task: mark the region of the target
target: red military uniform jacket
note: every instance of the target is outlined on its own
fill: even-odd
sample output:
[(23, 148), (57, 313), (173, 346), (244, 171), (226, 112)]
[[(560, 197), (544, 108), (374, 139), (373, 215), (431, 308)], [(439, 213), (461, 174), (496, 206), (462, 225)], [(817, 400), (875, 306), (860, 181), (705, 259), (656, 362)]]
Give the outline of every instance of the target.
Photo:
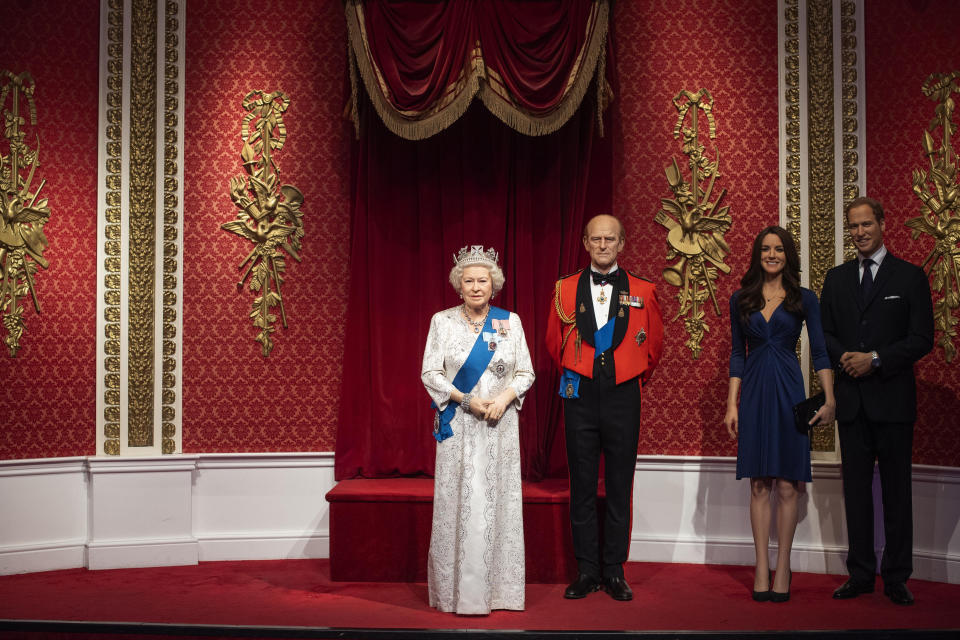
[[(649, 381), (662, 354), (664, 330), (654, 284), (625, 271), (626, 278), (621, 278), (613, 293), (611, 302), (615, 308), (615, 325), (612, 345), (616, 384), (638, 377), (642, 385)], [(553, 303), (546, 330), (547, 351), (558, 366), (591, 378), (594, 370), (594, 354), (593, 335), (597, 328), (591, 297), (589, 270), (581, 270), (557, 281)]]

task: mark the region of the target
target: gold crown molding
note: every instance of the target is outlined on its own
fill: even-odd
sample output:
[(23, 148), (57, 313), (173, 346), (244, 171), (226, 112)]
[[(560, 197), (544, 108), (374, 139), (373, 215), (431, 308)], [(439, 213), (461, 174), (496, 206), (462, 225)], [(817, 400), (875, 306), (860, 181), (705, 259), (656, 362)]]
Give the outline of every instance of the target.
[[(809, 287), (819, 294), (827, 271), (834, 266), (835, 173), (834, 123), (833, 0), (807, 0), (808, 153), (808, 187)], [(812, 433), (812, 446), (814, 451), (833, 451), (835, 446), (834, 428), (832, 424), (815, 427)], [(811, 366), (811, 391), (819, 390), (818, 377), (813, 374)]]
[(148, 447), (154, 445), (154, 339), (157, 218), (156, 214), (157, 50), (157, 5), (153, 0), (132, 0), (131, 10), (129, 179), (129, 241), (128, 340), (128, 405), (127, 446), (132, 447)]
[[(858, 66), (857, 5), (856, 0), (843, 0), (840, 4), (840, 51), (842, 158), (842, 172), (841, 176), (843, 205), (860, 196), (861, 177), (859, 172), (861, 140), (862, 133), (859, 129), (860, 115), (858, 104), (860, 80)], [(849, 234), (844, 233), (843, 261), (855, 258), (855, 249)]]
[(106, 122), (105, 131), (105, 224), (103, 301), (104, 325), (103, 448), (102, 453), (106, 455), (119, 455), (121, 430), (120, 367), (121, 350), (120, 343), (120, 323), (121, 269), (122, 171), (123, 73), (123, 44), (124, 0), (109, 0), (107, 8)]
[[(666, 282), (680, 289), (676, 297), (679, 303), (674, 321), (684, 315), (684, 327), (689, 336), (685, 344), (696, 361), (702, 352), (702, 342), (709, 327), (705, 320), (705, 311), (709, 299), (718, 317), (722, 313), (717, 299), (715, 282), (721, 272), (729, 275), (730, 267), (722, 261), (731, 251), (723, 236), (732, 224), (728, 206), (718, 206), (726, 193), (725, 188), (711, 201), (719, 172), (720, 150), (714, 147), (715, 160), (705, 155), (701, 137), (715, 140), (716, 126), (713, 114), (713, 99), (709, 90), (701, 88), (695, 94), (683, 89), (674, 97), (673, 103), (679, 114), (673, 130), (674, 139), (682, 137), (682, 153), (688, 157), (687, 165), (691, 181), (686, 181), (675, 157), (665, 168), (666, 178), (674, 197), (661, 199), (661, 210), (656, 213), (654, 220), (668, 230), (666, 261), (677, 261), (662, 271)], [(699, 125), (698, 115), (702, 110), (708, 126)], [(689, 114), (690, 126), (684, 126)]]
[(162, 351), (161, 404), (161, 450), (164, 455), (177, 452), (175, 420), (177, 409), (176, 384), (178, 352), (177, 347), (177, 297), (179, 249), (178, 233), (179, 225), (179, 131), (178, 114), (179, 106), (179, 68), (178, 59), (179, 37), (179, 2), (168, 0), (165, 4), (164, 29), (164, 155), (163, 178), (164, 182), (163, 223), (163, 278)]

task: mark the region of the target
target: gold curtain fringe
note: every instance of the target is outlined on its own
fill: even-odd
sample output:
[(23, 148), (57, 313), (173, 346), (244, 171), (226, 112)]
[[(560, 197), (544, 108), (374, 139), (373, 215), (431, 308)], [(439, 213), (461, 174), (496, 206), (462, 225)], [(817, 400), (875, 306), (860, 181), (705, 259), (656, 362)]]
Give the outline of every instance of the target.
[[(356, 6), (362, 4), (362, 0), (349, 0), (346, 4), (346, 15), (352, 58), (374, 107), (386, 127), (396, 135), (409, 140), (420, 140), (428, 138), (447, 128), (463, 115), (472, 101), (479, 88), (479, 79), (473, 71), (465, 78), (461, 76), (465, 86), (445, 108), (431, 115), (415, 120), (406, 117), (389, 103), (380, 88), (376, 73), (366, 52), (366, 35), (359, 21)], [(359, 137), (359, 86), (352, 81), (351, 85), (353, 106), (351, 112)]]
[(596, 112), (598, 133), (600, 137), (604, 137), (603, 115), (606, 110), (608, 103), (608, 94), (613, 94), (606, 79), (606, 53), (607, 35), (606, 31), (608, 24), (605, 20), (603, 26), (604, 32), (599, 51), (595, 74), (597, 95), (596, 104)]
[(356, 61), (352, 46), (348, 43), (347, 47), (348, 51), (348, 62), (349, 76), (351, 91), (347, 109), (349, 109), (349, 118), (354, 125), (355, 139), (359, 140), (360, 136), (360, 128), (358, 98), (359, 96)]
[[(603, 67), (605, 71), (605, 49), (608, 25), (608, 3), (604, 0), (600, 0), (594, 32), (585, 46), (584, 64), (575, 77), (573, 83), (557, 107), (544, 116), (535, 116), (507, 102), (487, 84), (481, 85), (480, 98), (488, 109), (508, 126), (523, 134), (533, 136), (547, 135), (556, 131), (568, 121), (580, 106), (596, 72), (600, 69), (598, 62), (602, 57), (604, 61)], [(602, 88), (606, 83), (605, 77), (597, 76), (598, 83)], [(601, 104), (597, 101), (598, 119), (602, 118)], [(599, 132), (602, 134), (602, 124)]]
[(359, 83), (355, 80), (358, 71), (373, 106), (387, 128), (396, 135), (409, 140), (420, 140), (428, 138), (449, 127), (463, 115), (477, 94), (488, 110), (508, 126), (525, 135), (534, 136), (547, 135), (556, 131), (568, 121), (580, 106), (592, 80), (596, 76), (598, 88), (597, 113), (600, 135), (603, 135), (602, 116), (609, 92), (605, 76), (606, 63), (605, 52), (608, 29), (609, 6), (607, 0), (599, 0), (594, 31), (585, 46), (585, 55), (582, 68), (576, 74), (572, 84), (556, 108), (541, 116), (534, 115), (508, 102), (485, 82), (481, 82), (485, 75), (482, 62), (470, 66), (458, 80), (463, 86), (450, 102), (433, 112), (411, 119), (395, 108), (384, 95), (367, 51), (366, 35), (359, 19), (358, 7), (363, 0), (348, 0), (345, 5), (349, 41), (349, 57), (351, 92), (350, 116), (358, 139), (360, 134), (358, 106), (359, 102)]

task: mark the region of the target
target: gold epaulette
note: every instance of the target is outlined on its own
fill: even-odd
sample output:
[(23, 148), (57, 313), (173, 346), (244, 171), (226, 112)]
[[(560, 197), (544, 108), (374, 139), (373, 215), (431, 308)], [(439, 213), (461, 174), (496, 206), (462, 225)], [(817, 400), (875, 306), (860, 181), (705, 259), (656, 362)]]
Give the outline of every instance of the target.
[[(557, 314), (563, 325), (568, 326), (562, 338), (560, 352), (562, 354), (569, 336), (576, 328), (576, 316), (566, 314), (562, 307), (561, 300), (561, 286), (563, 278), (555, 283), (555, 297), (554, 304)], [(575, 343), (576, 347), (575, 361), (579, 361), (581, 340), (578, 331)]]

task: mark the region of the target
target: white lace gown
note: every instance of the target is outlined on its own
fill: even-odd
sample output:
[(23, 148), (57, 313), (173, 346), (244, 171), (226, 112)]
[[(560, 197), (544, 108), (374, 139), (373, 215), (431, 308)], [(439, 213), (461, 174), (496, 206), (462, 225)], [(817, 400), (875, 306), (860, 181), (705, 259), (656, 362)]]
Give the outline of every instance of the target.
[[(491, 360), (472, 392), (477, 397), (491, 400), (510, 385), (518, 396), (498, 422), (490, 424), (458, 409), (451, 424), (454, 435), (437, 444), (432, 532), (428, 558), (429, 605), (441, 611), (462, 614), (487, 614), (493, 609), (523, 610), (524, 606), (525, 573), (518, 417), (524, 395), (533, 383), (535, 375), (519, 317), (510, 312), (508, 335), (500, 337)], [(450, 400), (453, 379), (472, 349), (477, 336), (463, 317), (462, 306), (436, 313), (432, 318), (423, 359), (421, 378), (431, 398), (442, 411)]]

